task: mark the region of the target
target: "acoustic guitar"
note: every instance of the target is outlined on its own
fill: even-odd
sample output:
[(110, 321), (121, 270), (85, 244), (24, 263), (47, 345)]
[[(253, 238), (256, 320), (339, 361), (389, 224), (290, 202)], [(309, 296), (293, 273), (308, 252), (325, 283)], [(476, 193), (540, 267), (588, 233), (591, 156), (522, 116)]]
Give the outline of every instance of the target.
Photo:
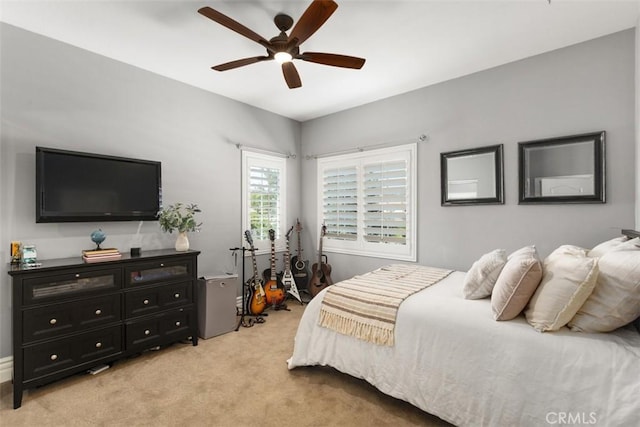
[(293, 230), (293, 225), (289, 230), (286, 235), (286, 249), (284, 257), (284, 269), (282, 277), (282, 282), (288, 294), (290, 294), (295, 298), (302, 304), (303, 303), (298, 290), (297, 285), (291, 270), (290, 255), (290, 236)]
[(321, 229), (321, 233), (319, 242), (318, 261), (312, 265), (312, 274), (309, 286), (309, 290), (313, 298), (321, 291), (325, 288), (333, 284), (330, 274), (331, 274), (331, 266), (327, 263), (323, 262), (323, 256), (322, 252), (323, 238), (326, 233), (326, 227), (324, 224)]
[(284, 300), (286, 295), (285, 290), (277, 273), (276, 272), (275, 239), (275, 231), (272, 229), (269, 230), (269, 236), (271, 243), (271, 261), (269, 269), (264, 270), (263, 275), (265, 283), (265, 292), (267, 305), (279, 306)]
[(255, 251), (250, 230), (245, 230), (245, 237), (250, 247), (253, 269), (253, 277), (248, 280), (247, 283), (249, 290), (248, 296), (245, 304), (245, 308), (247, 312), (253, 315), (260, 315), (265, 309), (267, 305), (265, 292), (262, 286), (262, 281), (259, 275), (256, 262)]
[(302, 229), (301, 223), (298, 219), (295, 226), (297, 234), (297, 253), (291, 260), (291, 269), (297, 285), (299, 289), (307, 289), (309, 281), (311, 275), (309, 269), (309, 260), (303, 260), (302, 255), (301, 240), (300, 236)]

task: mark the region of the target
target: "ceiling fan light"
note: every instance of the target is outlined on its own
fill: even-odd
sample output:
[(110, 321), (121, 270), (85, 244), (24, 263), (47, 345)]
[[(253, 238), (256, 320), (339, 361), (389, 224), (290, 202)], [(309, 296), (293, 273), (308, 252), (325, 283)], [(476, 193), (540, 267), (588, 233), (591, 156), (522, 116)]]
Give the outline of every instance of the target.
[(274, 56), (275, 60), (279, 63), (282, 64), (286, 62), (291, 62), (292, 60), (292, 56), (290, 53), (286, 52), (276, 52)]

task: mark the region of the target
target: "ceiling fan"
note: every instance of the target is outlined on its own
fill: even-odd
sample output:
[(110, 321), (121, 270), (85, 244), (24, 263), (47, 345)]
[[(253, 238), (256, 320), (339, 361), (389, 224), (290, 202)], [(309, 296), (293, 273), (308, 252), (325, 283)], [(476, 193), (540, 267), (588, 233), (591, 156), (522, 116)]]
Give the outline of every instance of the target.
[(211, 67), (217, 71), (225, 71), (255, 63), (274, 59), (281, 64), (284, 77), (289, 89), (297, 88), (302, 86), (301, 80), (297, 70), (292, 61), (294, 59), (338, 67), (360, 69), (365, 64), (365, 59), (356, 57), (329, 53), (311, 52), (300, 53), (300, 45), (318, 30), (339, 6), (333, 0), (314, 0), (305, 11), (296, 24), (289, 35), (285, 33), (293, 26), (293, 20), (290, 16), (281, 13), (275, 16), (274, 21), (276, 27), (280, 30), (280, 34), (268, 40), (227, 16), (209, 7), (202, 7), (198, 12), (216, 22), (250, 39), (263, 46), (267, 51), (266, 55), (240, 59)]

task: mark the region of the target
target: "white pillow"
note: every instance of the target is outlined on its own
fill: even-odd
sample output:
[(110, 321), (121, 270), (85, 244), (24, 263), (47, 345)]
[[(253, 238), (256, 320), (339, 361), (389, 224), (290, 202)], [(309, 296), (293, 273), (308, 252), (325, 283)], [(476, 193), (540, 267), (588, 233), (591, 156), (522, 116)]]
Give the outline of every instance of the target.
[(535, 245), (531, 245), (529, 246), (525, 246), (511, 253), (507, 258), (507, 260), (509, 260), (514, 257), (516, 256), (525, 255), (538, 257), (537, 251)]
[(502, 269), (507, 261), (506, 251), (502, 249), (496, 249), (481, 256), (481, 258), (474, 262), (465, 277), (463, 284), (463, 295), (465, 299), (480, 299), (490, 296), (496, 281)]
[(606, 332), (611, 331), (630, 323), (640, 316), (640, 248), (632, 249), (629, 245), (627, 250), (617, 250), (608, 252), (599, 258), (599, 275), (593, 292), (568, 325), (573, 331), (592, 332)]
[(509, 257), (497, 280), (491, 295), (491, 304), (494, 320), (509, 320), (518, 316), (526, 306), (533, 295), (541, 280), (542, 274), (542, 267), (534, 247), (528, 247), (515, 252)]
[(539, 331), (556, 331), (568, 323), (582, 306), (594, 289), (598, 275), (598, 258), (587, 257), (587, 250), (576, 246), (564, 245), (553, 251), (543, 262), (543, 274), (542, 279), (525, 312), (525, 316), (529, 324)]
[(588, 256), (593, 257), (599, 257), (610, 251), (618, 249), (626, 242), (629, 240), (626, 236), (621, 236), (606, 241), (599, 244), (592, 249), (588, 252)]

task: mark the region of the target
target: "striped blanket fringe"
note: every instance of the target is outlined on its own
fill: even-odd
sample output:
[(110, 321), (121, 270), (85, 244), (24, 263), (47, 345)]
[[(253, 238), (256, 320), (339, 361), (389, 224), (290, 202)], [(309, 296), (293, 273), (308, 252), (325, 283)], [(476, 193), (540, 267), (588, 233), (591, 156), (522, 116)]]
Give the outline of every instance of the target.
[(341, 334), (348, 335), (378, 345), (393, 346), (396, 317), (400, 304), (411, 295), (447, 277), (453, 271), (438, 268), (415, 265), (393, 264), (341, 282), (329, 287), (324, 295), (319, 316), (319, 325), (333, 330)]

